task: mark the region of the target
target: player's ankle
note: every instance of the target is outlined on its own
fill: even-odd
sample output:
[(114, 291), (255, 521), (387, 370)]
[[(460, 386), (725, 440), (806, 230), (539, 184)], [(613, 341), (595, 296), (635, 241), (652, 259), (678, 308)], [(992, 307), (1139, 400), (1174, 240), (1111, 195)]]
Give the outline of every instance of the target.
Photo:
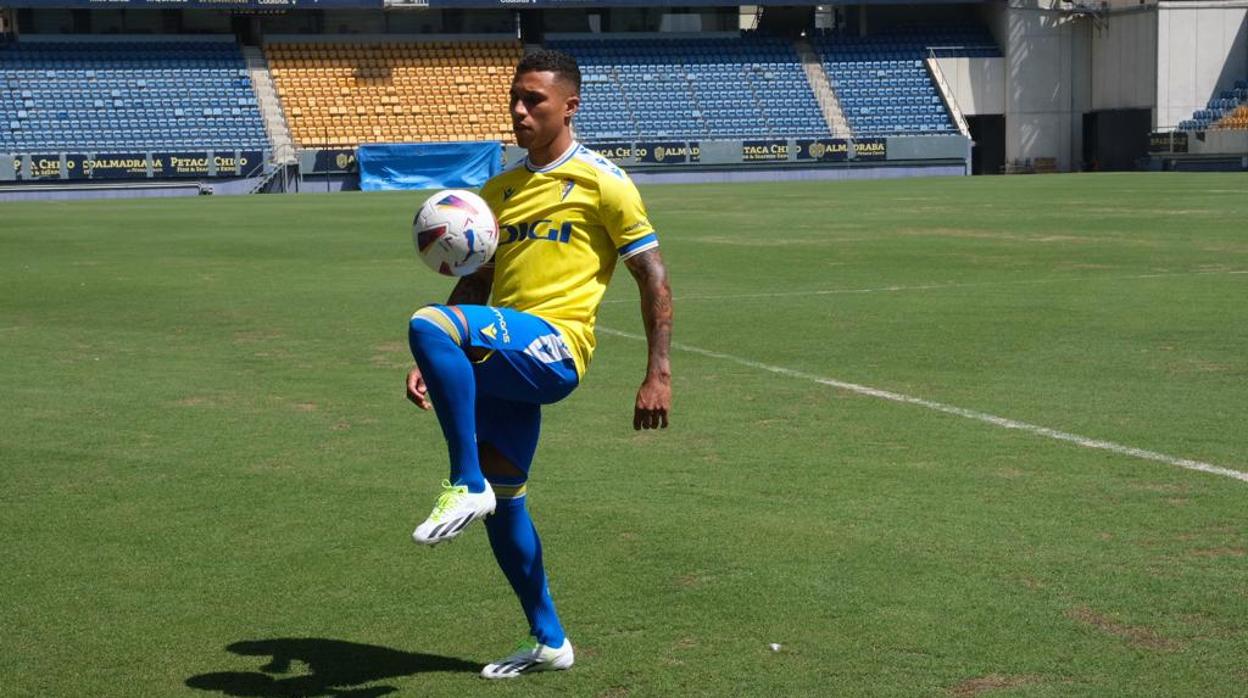
[(562, 630), (555, 632), (543, 632), (539, 634), (535, 634), (534, 637), (538, 642), (552, 649), (561, 649), (566, 641), (566, 636)]
[(451, 483), (456, 486), (466, 486), (469, 492), (475, 494), (479, 494), (485, 491), (486, 487), (484, 477), (479, 476), (475, 478), (468, 476), (462, 476), (455, 480)]

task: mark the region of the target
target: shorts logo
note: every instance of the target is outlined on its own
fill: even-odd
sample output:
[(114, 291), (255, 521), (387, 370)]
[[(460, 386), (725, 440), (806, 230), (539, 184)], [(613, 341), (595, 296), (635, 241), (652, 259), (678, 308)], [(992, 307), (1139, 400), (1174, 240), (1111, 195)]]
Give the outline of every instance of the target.
[(486, 327), (481, 329), (481, 333), (492, 340), (497, 339), (497, 330), (494, 324), (492, 323)]
[[(501, 333), (503, 343), (510, 343), (510, 336), (506, 322), (501, 313), (496, 308), (489, 308), (496, 318), (498, 327), (497, 332)], [(494, 323), (491, 323), (488, 327), (482, 330), (482, 334), (487, 334), (492, 340), (496, 338)]]

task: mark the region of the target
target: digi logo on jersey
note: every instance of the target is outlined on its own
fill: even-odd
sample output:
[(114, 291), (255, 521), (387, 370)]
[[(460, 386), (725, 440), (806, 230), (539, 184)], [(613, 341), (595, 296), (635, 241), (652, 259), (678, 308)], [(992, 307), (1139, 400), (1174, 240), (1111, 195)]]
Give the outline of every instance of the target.
[(526, 240), (536, 240), (569, 243), (572, 232), (572, 222), (557, 223), (548, 218), (533, 222), (521, 222), (501, 226), (503, 235), (499, 241), (499, 245), (503, 245)]

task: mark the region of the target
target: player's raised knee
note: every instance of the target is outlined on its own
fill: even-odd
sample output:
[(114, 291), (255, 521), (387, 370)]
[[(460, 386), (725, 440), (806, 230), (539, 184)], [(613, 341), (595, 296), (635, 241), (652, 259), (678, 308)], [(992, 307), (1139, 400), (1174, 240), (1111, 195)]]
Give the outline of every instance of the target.
[(445, 306), (437, 305), (431, 305), (420, 308), (412, 315), (409, 324), (409, 336), (414, 339), (418, 337), (428, 335), (449, 337), (456, 345), (462, 345), (466, 332), (451, 310)]

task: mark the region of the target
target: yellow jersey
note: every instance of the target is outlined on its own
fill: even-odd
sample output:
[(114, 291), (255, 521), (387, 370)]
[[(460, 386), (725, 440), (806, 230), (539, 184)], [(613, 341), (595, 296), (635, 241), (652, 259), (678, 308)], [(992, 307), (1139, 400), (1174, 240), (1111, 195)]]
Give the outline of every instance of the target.
[(639, 194), (630, 177), (603, 156), (574, 142), (568, 151), (544, 168), (534, 168), (526, 159), (487, 181), (480, 193), (499, 220), (499, 242), (495, 258), (492, 304), (534, 314), (558, 328), (572, 353), (580, 377), (585, 374), (596, 344), (594, 329), (597, 310), (618, 261), (659, 246)]

